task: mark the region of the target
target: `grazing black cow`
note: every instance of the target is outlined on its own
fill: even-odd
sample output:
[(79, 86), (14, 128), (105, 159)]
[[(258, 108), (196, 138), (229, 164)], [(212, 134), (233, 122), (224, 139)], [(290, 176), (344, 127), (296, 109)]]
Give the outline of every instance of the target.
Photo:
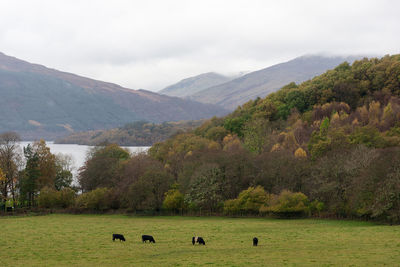
[(115, 234), (111, 235), (113, 236), (112, 240), (115, 241), (115, 239), (119, 239), (121, 241), (126, 241), (123, 235), (121, 234)]
[(150, 241), (148, 242), (152, 243), (151, 242), (155, 243), (155, 241), (153, 237), (149, 235), (142, 235), (142, 242)]
[(193, 246), (196, 242), (199, 244), (205, 245), (205, 242), (203, 238), (201, 237), (194, 236), (196, 237), (192, 237), (192, 242)]
[(253, 239), (253, 246), (257, 246), (258, 244), (258, 239), (259, 238), (255, 237)]
[(205, 245), (205, 242), (202, 237), (198, 237), (197, 242), (200, 244)]

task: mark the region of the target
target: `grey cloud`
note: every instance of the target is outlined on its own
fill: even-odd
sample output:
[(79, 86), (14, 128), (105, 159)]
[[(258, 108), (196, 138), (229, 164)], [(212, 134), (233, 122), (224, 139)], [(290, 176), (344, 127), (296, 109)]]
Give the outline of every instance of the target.
[(77, 1), (25, 0), (25, 1), (0, 1), (0, 51), (33, 62), (91, 77), (120, 84), (130, 88), (144, 88), (150, 90), (157, 90), (186, 77), (209, 71), (215, 71), (224, 73), (259, 69), (300, 55), (324, 52), (335, 54), (387, 54), (399, 53), (400, 37), (398, 33), (400, 2), (387, 0), (355, 1), (318, 1), (314, 0), (294, 1), (263, 1), (251, 0), (213, 1), (209, 0), (199, 1), (176, 0), (170, 1)]

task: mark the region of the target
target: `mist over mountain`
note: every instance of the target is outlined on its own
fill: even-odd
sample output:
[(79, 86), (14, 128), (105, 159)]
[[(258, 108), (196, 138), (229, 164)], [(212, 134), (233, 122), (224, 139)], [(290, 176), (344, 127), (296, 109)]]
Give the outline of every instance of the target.
[(159, 93), (171, 96), (182, 97), (186, 97), (190, 96), (210, 87), (222, 84), (229, 81), (235, 77), (229, 77), (213, 72), (208, 72), (195, 76), (184, 79), (175, 84), (169, 86), (159, 91)]
[(214, 105), (200, 103), (175, 97), (171, 97), (144, 90), (131, 90), (112, 83), (105, 82), (83, 77), (70, 73), (58, 71), (41, 65), (31, 63), (0, 53), (0, 132), (7, 131), (15, 131), (21, 134), (24, 139), (30, 139), (45, 138), (50, 140), (76, 131), (80, 131), (111, 128), (135, 121), (144, 120), (151, 122), (157, 122), (201, 119), (226, 114), (224, 109)]
[(362, 56), (333, 56), (309, 55), (296, 58), (287, 62), (278, 64), (256, 71), (247, 74), (222, 84), (213, 86), (198, 92), (190, 96), (190, 99), (204, 103), (217, 104), (224, 108), (231, 110), (235, 109), (237, 106), (257, 97), (263, 97), (289, 83), (292, 82), (300, 83), (321, 74), (326, 71), (335, 67), (346, 60), (350, 63), (357, 59), (362, 58)]

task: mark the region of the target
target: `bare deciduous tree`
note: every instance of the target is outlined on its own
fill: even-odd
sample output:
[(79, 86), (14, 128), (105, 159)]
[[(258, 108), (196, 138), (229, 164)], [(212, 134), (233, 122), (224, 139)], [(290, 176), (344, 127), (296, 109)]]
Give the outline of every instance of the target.
[(15, 191), (18, 172), (18, 167), (21, 160), (21, 154), (19, 145), (20, 137), (17, 133), (13, 132), (7, 132), (0, 134), (0, 167), (4, 174), (5, 178), (1, 182), (0, 180), (1, 194), (3, 201), (6, 201), (10, 192), (12, 197), (14, 204), (15, 202), (16, 193)]

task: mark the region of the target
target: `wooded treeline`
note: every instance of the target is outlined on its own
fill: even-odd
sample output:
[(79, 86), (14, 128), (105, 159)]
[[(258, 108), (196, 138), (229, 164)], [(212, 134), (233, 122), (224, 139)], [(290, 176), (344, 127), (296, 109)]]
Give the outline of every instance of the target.
[[(263, 99), (252, 100), (224, 118), (212, 118), (191, 132), (179, 134), (161, 143), (157, 143), (145, 154), (131, 155), (116, 145), (110, 145), (94, 148), (88, 155), (86, 164), (80, 169), (79, 184), (82, 192), (70, 206), (80, 210), (127, 209), (133, 211), (153, 211), (166, 210), (178, 212), (224, 212), (228, 214), (271, 214), (281, 216), (304, 215), (326, 216), (342, 218), (358, 218), (400, 223), (400, 55), (356, 61), (351, 65), (344, 63), (332, 70), (300, 85), (290, 84)], [(56, 190), (52, 188), (45, 193), (56, 195), (52, 199), (57, 202)], [(39, 202), (39, 206), (50, 207), (52, 202)], [(47, 195), (40, 193), (39, 199)]]
[(179, 133), (190, 131), (199, 126), (205, 121), (203, 120), (197, 120), (195, 121), (189, 121), (167, 122), (157, 124), (144, 121), (137, 121), (132, 123), (126, 124), (122, 127), (106, 130), (98, 130), (74, 133), (66, 137), (57, 139), (54, 143), (65, 144), (74, 144), (94, 146), (108, 144), (117, 144), (121, 146), (150, 146), (157, 142), (161, 142)]
[(56, 155), (51, 153), (44, 140), (37, 141), (22, 148), (19, 144), (20, 139), (19, 135), (13, 132), (0, 133), (0, 184), (1, 192), (0, 211), (11, 210), (18, 208), (32, 207), (37, 205), (38, 199), (43, 191), (48, 188), (75, 196), (75, 191), (71, 187), (73, 177), (72, 172), (72, 159), (69, 155), (58, 154)]

